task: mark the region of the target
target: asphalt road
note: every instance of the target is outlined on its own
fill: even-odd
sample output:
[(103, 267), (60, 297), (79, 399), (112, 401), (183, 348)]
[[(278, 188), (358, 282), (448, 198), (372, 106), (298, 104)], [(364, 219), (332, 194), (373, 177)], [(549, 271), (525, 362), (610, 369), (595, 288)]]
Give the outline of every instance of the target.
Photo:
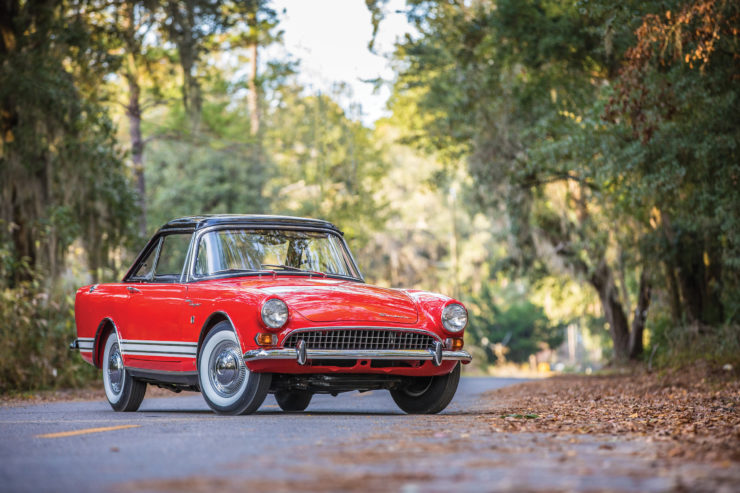
[[(386, 391), (362, 393), (352, 392), (337, 396), (315, 395), (306, 412), (290, 414), (281, 411), (271, 395), (255, 415), (234, 417), (219, 416), (210, 411), (199, 393), (187, 393), (167, 398), (146, 398), (137, 413), (114, 413), (102, 396), (98, 402), (60, 402), (0, 409), (0, 491), (109, 491), (123, 488), (137, 480), (162, 480), (197, 476), (247, 479), (258, 478), (291, 480), (295, 466), (312, 464), (318, 452), (336, 452), (343, 445), (389, 431), (412, 418), (401, 413)], [(469, 412), (482, 407), (477, 400), (479, 393), (516, 382), (511, 379), (483, 378), (464, 378), (453, 401), (444, 413)], [(307, 454), (306, 446), (316, 447)]]
[(484, 392), (518, 382), (512, 379), (488, 378), (463, 378), (455, 399), (443, 414), (436, 416), (409, 416), (401, 414), (386, 391), (315, 396), (306, 412), (290, 414), (281, 412), (271, 395), (255, 415), (232, 417), (218, 416), (210, 411), (200, 394), (190, 393), (175, 397), (146, 399), (138, 413), (114, 413), (103, 399), (95, 402), (58, 402), (39, 405), (0, 408), (0, 492), (93, 492), (188, 491), (204, 492), (297, 491), (476, 491), (609, 491), (640, 492), (714, 490), (736, 483), (737, 472), (717, 482), (717, 470), (697, 464), (671, 464), (654, 460), (656, 445), (640, 438), (577, 436), (497, 432), (491, 425), (490, 399), (482, 396)]

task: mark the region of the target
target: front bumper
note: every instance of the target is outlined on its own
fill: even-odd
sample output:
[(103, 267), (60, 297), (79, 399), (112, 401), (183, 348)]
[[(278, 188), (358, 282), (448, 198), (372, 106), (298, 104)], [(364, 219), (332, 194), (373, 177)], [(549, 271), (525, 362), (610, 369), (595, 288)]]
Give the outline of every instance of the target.
[(348, 359), (367, 360), (402, 360), (406, 361), (421, 360), (432, 360), (436, 366), (440, 366), (443, 361), (460, 361), (466, 364), (472, 360), (472, 356), (465, 350), (451, 351), (442, 349), (442, 344), (438, 343), (426, 350), (421, 349), (407, 350), (340, 350), (318, 349), (307, 349), (304, 344), (299, 343), (295, 349), (289, 348), (256, 349), (245, 352), (243, 356), (245, 362), (265, 360), (295, 360), (301, 365), (305, 365), (308, 360), (316, 359), (325, 360), (344, 360)]

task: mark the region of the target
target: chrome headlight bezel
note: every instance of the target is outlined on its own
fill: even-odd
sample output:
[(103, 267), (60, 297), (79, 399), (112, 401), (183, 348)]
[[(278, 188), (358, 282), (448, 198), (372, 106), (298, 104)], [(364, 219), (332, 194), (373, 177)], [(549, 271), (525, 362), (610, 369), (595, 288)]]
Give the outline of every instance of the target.
[(445, 330), (452, 334), (459, 334), (464, 330), (468, 322), (468, 316), (467, 311), (464, 306), (458, 303), (451, 303), (446, 305), (442, 311), (441, 318), (441, 322)]
[(287, 323), (289, 312), (287, 305), (284, 301), (278, 298), (270, 298), (264, 302), (261, 311), (261, 318), (266, 327), (270, 329), (280, 329)]

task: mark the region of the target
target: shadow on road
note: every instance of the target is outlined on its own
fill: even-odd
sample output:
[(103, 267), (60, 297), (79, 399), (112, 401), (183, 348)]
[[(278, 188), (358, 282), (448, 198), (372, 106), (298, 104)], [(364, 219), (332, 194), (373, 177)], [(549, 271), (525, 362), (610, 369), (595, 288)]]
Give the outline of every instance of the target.
[[(289, 412), (274, 410), (267, 410), (263, 411), (259, 411), (249, 416), (347, 416), (389, 417), (399, 417), (416, 416), (406, 414), (399, 411), (379, 411), (345, 410), (341, 411), (319, 410), (316, 411), (308, 410), (301, 412)], [(154, 410), (143, 410), (136, 414), (143, 415), (156, 415), (150, 417), (163, 417), (168, 414), (177, 415), (198, 415), (220, 416), (209, 410), (165, 409), (156, 409)], [(440, 414), (437, 416), (475, 416), (492, 415), (493, 413), (486, 411), (453, 411)]]

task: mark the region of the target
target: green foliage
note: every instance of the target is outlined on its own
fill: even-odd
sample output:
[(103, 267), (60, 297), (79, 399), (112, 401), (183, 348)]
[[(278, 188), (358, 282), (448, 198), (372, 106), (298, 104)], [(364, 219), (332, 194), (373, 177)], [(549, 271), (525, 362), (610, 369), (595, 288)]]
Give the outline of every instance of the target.
[(358, 248), (368, 240), (369, 233), (377, 229), (385, 219), (382, 205), (375, 197), (375, 192), (388, 167), (370, 130), (357, 119), (351, 119), (335, 101), (341, 97), (343, 89), (339, 86), (332, 98), (326, 95), (305, 96), (302, 87), (288, 83), (274, 94), (275, 107), (266, 117), (265, 145), (275, 160), (275, 177), (270, 181), (266, 193), (272, 200), (272, 210), (278, 213), (324, 218), (337, 224)]
[(727, 324), (716, 327), (711, 330), (697, 326), (675, 326), (668, 317), (657, 320), (654, 324), (646, 359), (652, 365), (659, 368), (680, 367), (689, 365), (699, 360), (704, 360), (714, 368), (719, 368), (728, 363), (737, 369), (740, 365), (740, 326)]
[(401, 68), (392, 103), (410, 143), (453, 161), (466, 159), (482, 205), (492, 214), (506, 214), (512, 247), (505, 265), (516, 267), (508, 272), (536, 278), (546, 272), (568, 276), (592, 287), (598, 294), (613, 334), (616, 358), (627, 359), (630, 309), (651, 284), (656, 317), (668, 312), (677, 327), (687, 321), (712, 326), (737, 319), (739, 270), (737, 264), (740, 199), (737, 183), (740, 144), (738, 70), (738, 4), (731, 2), (680, 0), (659, 3), (543, 0), (458, 3), (412, 0), (409, 17), (421, 33), (400, 43), (396, 54)]
[[(83, 361), (78, 352), (69, 350), (68, 345), (76, 336), (73, 308), (74, 304), (73, 295), (48, 291), (36, 276), (30, 275), (31, 280), (21, 282), (12, 287), (0, 283), (0, 394), (17, 389), (30, 390), (78, 386), (94, 379), (98, 373), (90, 365)], [(0, 279), (8, 279), (8, 259), (12, 258), (7, 250), (0, 249), (0, 254), (6, 262), (0, 268)], [(17, 265), (12, 270), (28, 269), (28, 265)]]
[(526, 362), (530, 356), (544, 349), (555, 349), (563, 342), (565, 325), (553, 325), (542, 308), (523, 298), (518, 290), (510, 289), (501, 297), (494, 296), (487, 284), (478, 295), (470, 300), (475, 307), (470, 323), (470, 332), (476, 343), (484, 348), (490, 363), (496, 363), (497, 356), (491, 347), (499, 343), (506, 348), (503, 352), (506, 359), (518, 363)]
[[(109, 246), (123, 242), (130, 231), (134, 198), (114, 137), (114, 128), (100, 100), (105, 91), (101, 90), (102, 79), (118, 61), (105, 50), (106, 37), (94, 17), (79, 15), (84, 5), (76, 1), (39, 5), (17, 2), (7, 3), (8, 15), (0, 15), (3, 41), (0, 51), (0, 127), (2, 131), (0, 147), (0, 181), (3, 228), (0, 232), (0, 243), (11, 246), (10, 252), (19, 267), (24, 260), (33, 271), (48, 273), (53, 280), (63, 271), (67, 247), (77, 239), (82, 240), (89, 249), (88, 262), (93, 277), (106, 265)], [(28, 279), (28, 269), (7, 272), (14, 281)]]
[(271, 163), (269, 155), (262, 153), (256, 141), (249, 137), (249, 121), (244, 116), (243, 107), (230, 105), (226, 86), (219, 83), (208, 91), (211, 97), (203, 106), (201, 128), (197, 134), (191, 134), (189, 122), (181, 105), (174, 105), (161, 125), (145, 125), (145, 131), (160, 136), (149, 144), (146, 156), (148, 162), (145, 172), (148, 189), (148, 223), (152, 231), (174, 217), (212, 213), (266, 213), (269, 209), (269, 199), (263, 196), (263, 188), (270, 174)]

